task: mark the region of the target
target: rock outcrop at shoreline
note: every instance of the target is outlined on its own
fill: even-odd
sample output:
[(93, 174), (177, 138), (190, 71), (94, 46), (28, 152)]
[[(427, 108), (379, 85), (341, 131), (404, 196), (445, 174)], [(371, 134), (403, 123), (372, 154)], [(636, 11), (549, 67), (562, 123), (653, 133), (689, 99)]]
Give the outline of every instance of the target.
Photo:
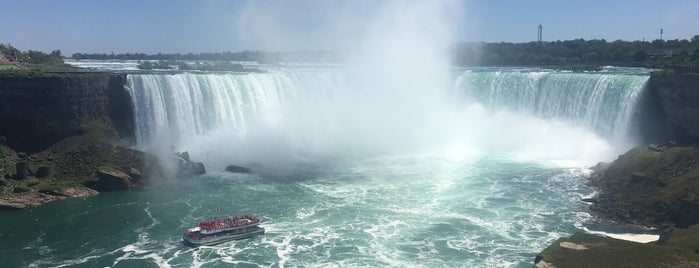
[[(162, 176), (162, 162), (155, 157), (127, 147), (133, 142), (134, 132), (131, 98), (125, 88), (126, 74), (96, 73), (68, 73), (64, 74), (45, 74), (39, 77), (22, 76), (0, 78), (0, 209), (19, 209), (37, 206), (47, 202), (72, 197), (90, 196), (104, 191), (125, 190), (142, 186), (149, 176)], [(190, 176), (204, 173), (204, 165), (172, 154), (176, 176)]]
[[(5, 156), (0, 158), (0, 171), (5, 179), (0, 180), (3, 191), (0, 197), (0, 209), (19, 209), (37, 206), (47, 202), (72, 197), (84, 197), (107, 191), (127, 190), (143, 186), (150, 177), (162, 177), (164, 168), (161, 161), (157, 157), (132, 149), (112, 144), (100, 139), (94, 139), (91, 134), (85, 134), (64, 139), (43, 151), (30, 155), (23, 155), (12, 151), (9, 147), (0, 145), (0, 151)], [(176, 177), (189, 177), (205, 173), (203, 163), (180, 159), (173, 154), (169, 159), (175, 169), (172, 175)], [(26, 166), (36, 166), (45, 167), (52, 171), (46, 176), (37, 178), (37, 173), (29, 172), (24, 176), (18, 176), (18, 170), (11, 170), (17, 163), (26, 163)]]
[(692, 147), (669, 147), (660, 152), (647, 147), (638, 147), (622, 155), (611, 165), (605, 171), (594, 174), (590, 179), (590, 185), (599, 189), (599, 194), (590, 210), (618, 223), (660, 227), (675, 226), (684, 228), (699, 223), (699, 166), (699, 149)]
[[(661, 229), (661, 240), (645, 244), (620, 240), (591, 234), (577, 233), (570, 237), (559, 239), (541, 252), (535, 261), (537, 267), (699, 267), (699, 199), (696, 195), (699, 191), (699, 148), (691, 147), (674, 147), (648, 146), (633, 149), (621, 156), (617, 160), (605, 167), (601, 165), (590, 178), (589, 184), (598, 189), (598, 196), (591, 199), (591, 211), (600, 218), (622, 225), (656, 227)], [(564, 243), (574, 243), (590, 249), (575, 251), (563, 246)]]

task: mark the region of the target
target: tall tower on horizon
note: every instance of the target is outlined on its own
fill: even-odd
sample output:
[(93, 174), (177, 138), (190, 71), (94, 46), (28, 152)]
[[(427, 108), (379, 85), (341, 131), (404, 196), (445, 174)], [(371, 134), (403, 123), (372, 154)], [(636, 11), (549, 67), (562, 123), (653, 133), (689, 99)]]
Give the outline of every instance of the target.
[(662, 42), (663, 38), (663, 28), (661, 28), (660, 31), (660, 39)]
[(539, 24), (538, 29), (538, 43), (542, 43), (542, 30), (543, 28), (541, 24)]

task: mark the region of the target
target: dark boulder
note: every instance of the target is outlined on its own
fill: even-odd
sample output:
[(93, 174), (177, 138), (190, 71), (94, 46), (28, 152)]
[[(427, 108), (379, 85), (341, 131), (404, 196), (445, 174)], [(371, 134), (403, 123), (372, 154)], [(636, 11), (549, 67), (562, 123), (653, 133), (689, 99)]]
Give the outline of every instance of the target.
[(179, 153), (175, 153), (175, 155), (183, 159), (187, 162), (191, 162), (190, 157), (188, 151), (186, 151)]
[(199, 175), (206, 173), (204, 164), (201, 162), (193, 162), (191, 169), (192, 174)]
[(85, 186), (96, 190), (101, 192), (105, 191), (124, 190), (134, 187), (135, 185), (132, 178), (127, 174), (123, 172), (115, 170), (107, 169), (101, 169), (97, 171), (97, 180), (89, 181), (85, 183)]
[(139, 170), (135, 168), (131, 167), (128, 173), (128, 174), (132, 179), (136, 181), (140, 181), (142, 177), (142, 172)]
[(240, 166), (232, 165), (230, 165), (225, 168), (226, 171), (236, 173), (250, 173), (253, 171), (249, 168)]
[(177, 158), (178, 168), (178, 172), (177, 170), (178, 177), (187, 177), (204, 174), (205, 170), (204, 164), (201, 162), (195, 162), (191, 161), (187, 152), (184, 152), (180, 154), (176, 154)]
[(22, 180), (28, 177), (29, 173), (30, 174), (29, 170), (29, 166), (27, 162), (21, 161), (23, 162), (17, 162), (16, 165), (16, 172), (13, 178), (17, 180)]

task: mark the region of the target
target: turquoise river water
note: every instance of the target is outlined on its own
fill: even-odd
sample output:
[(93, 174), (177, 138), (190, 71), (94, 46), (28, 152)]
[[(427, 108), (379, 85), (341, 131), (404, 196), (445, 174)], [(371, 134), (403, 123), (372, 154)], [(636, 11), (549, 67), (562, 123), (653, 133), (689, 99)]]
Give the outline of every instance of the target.
[[(295, 267), (531, 267), (536, 254), (557, 238), (588, 229), (608, 231), (590, 215), (582, 198), (595, 194), (585, 183), (592, 165), (600, 161), (610, 161), (634, 144), (634, 117), (648, 74), (643, 70), (610, 69), (595, 73), (571, 73), (539, 69), (453, 69), (448, 85), (428, 92), (411, 89), (410, 84), (374, 84), (378, 88), (401, 88), (400, 92), (362, 90), (369, 84), (352, 78), (352, 72), (334, 67), (294, 66), (290, 67), (266, 67), (267, 73), (166, 73), (129, 71), (128, 86), (134, 101), (138, 148), (152, 152), (172, 145), (179, 151), (188, 150), (194, 160), (204, 161), (208, 174), (186, 179), (161, 178), (140, 189), (58, 201), (27, 210), (0, 212), (0, 257), (4, 267)], [(193, 249), (181, 244), (181, 234), (201, 219), (249, 213), (261, 218), (266, 235)], [(248, 174), (224, 173), (227, 164), (249, 165), (259, 172)], [(85, 66), (101, 67), (96, 62), (76, 62)], [(131, 63), (121, 63), (120, 67), (128, 71)]]

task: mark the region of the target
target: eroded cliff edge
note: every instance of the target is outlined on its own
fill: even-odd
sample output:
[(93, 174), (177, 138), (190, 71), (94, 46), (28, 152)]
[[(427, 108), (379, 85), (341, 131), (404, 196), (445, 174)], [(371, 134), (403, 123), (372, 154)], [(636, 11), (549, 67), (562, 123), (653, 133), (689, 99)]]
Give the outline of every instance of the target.
[(669, 71), (663, 71), (653, 72), (648, 82), (645, 94), (640, 109), (640, 134), (648, 143), (665, 144), (670, 143), (696, 145), (699, 141), (699, 73), (676, 73)]
[(126, 74), (100, 73), (68, 73), (64, 74), (47, 74), (37, 77), (19, 75), (0, 78), (0, 136), (4, 136), (4, 143), (15, 150), (31, 154), (45, 149), (64, 138), (87, 133), (94, 127), (101, 127), (109, 139), (122, 139), (127, 143), (133, 142), (133, 113), (131, 99), (125, 88)]
[[(0, 190), (0, 209), (18, 209), (36, 206), (51, 201), (64, 198), (94, 195), (102, 191), (123, 190), (142, 186), (146, 177), (164, 176), (164, 171), (159, 165), (162, 160), (130, 148), (134, 141), (133, 109), (130, 96), (125, 87), (126, 74), (79, 72), (75, 73), (22, 73), (0, 76)], [(169, 160), (182, 164), (178, 173), (183, 176), (204, 173), (203, 165), (172, 154)]]

